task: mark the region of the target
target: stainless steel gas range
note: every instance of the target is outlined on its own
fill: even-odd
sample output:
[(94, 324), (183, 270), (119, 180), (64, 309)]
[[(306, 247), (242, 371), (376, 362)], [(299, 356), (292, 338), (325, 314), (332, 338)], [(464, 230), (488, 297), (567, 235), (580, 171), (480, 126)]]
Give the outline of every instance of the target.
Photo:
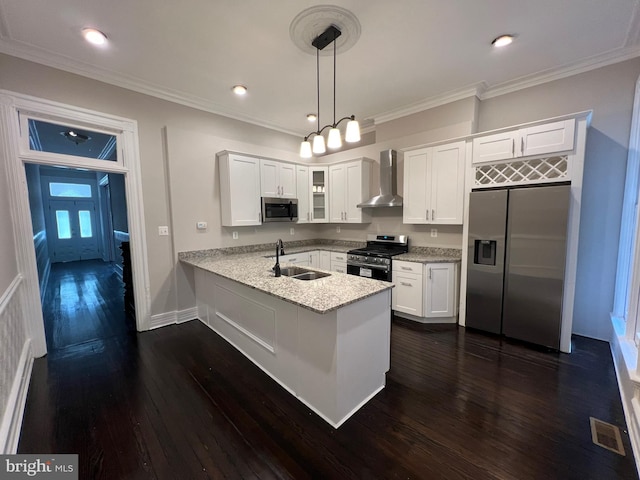
[(392, 257), (399, 254), (408, 252), (408, 237), (404, 235), (380, 234), (369, 234), (367, 237), (367, 243), (365, 248), (351, 250), (347, 252), (347, 273), (390, 282), (392, 281)]

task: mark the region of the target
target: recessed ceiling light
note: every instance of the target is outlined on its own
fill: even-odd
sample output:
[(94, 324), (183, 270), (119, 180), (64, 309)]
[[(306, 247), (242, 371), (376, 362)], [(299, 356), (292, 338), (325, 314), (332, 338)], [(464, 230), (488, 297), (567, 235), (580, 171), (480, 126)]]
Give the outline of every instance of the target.
[(314, 122), (318, 119), (317, 118), (316, 114), (312, 113), (308, 113), (306, 117), (309, 122)]
[(73, 131), (74, 130), (68, 130), (66, 131), (60, 132), (60, 134), (67, 138), (70, 141), (76, 144), (77, 145), (85, 142), (91, 139), (91, 137), (87, 135)]
[(243, 85), (236, 85), (232, 87), (233, 94), (234, 93), (240, 96), (245, 95), (247, 92), (247, 87), (246, 87)]
[(82, 34), (87, 41), (95, 45), (103, 45), (106, 43), (107, 39), (106, 35), (98, 30), (93, 28), (85, 28), (82, 30)]
[(503, 47), (508, 45), (512, 43), (515, 37), (514, 35), (510, 34), (503, 34), (505, 35), (501, 35), (494, 39), (491, 43), (494, 47)]

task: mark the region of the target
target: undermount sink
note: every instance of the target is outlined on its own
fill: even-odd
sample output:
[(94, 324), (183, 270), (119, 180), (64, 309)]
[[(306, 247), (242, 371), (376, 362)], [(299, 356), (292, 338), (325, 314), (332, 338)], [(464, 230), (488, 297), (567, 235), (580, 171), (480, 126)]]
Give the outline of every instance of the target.
[(306, 269), (301, 267), (285, 267), (281, 269), (281, 275), (286, 276), (300, 280), (313, 280), (326, 277), (332, 275), (328, 273), (314, 271)]

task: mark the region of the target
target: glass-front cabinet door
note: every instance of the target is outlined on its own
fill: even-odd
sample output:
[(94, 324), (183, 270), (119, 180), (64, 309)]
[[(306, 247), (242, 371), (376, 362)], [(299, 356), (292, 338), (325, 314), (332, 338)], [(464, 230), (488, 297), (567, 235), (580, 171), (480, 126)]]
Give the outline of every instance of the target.
[(328, 167), (309, 167), (310, 190), (310, 194), (312, 198), (311, 207), (311, 222), (316, 223), (328, 223), (328, 187), (327, 183), (328, 171)]

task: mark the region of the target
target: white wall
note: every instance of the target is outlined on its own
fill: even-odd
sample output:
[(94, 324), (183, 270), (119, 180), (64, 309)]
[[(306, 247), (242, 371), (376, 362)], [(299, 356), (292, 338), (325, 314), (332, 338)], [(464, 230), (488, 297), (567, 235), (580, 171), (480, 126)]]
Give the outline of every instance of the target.
[(587, 135), (576, 293), (573, 328), (574, 333), (606, 340), (611, 339), (609, 314), (612, 309), (625, 172), (635, 84), (640, 74), (640, 59), (634, 59), (524, 90), (482, 101), (479, 114), (479, 132), (574, 112), (593, 109), (592, 123)]

